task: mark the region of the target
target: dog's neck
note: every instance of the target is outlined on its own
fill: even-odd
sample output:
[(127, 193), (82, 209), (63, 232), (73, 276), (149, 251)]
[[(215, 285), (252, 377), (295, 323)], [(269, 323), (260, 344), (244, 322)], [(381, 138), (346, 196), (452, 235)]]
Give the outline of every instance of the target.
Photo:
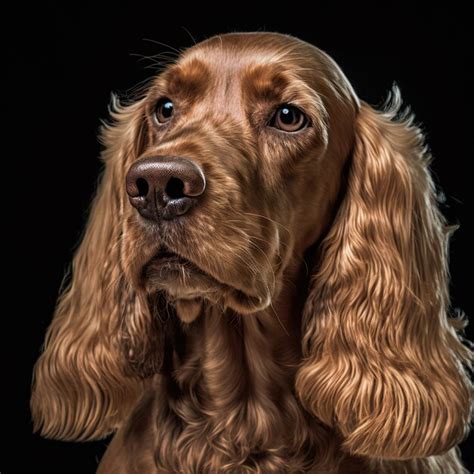
[(301, 272), (298, 268), (285, 276), (286, 283), (271, 307), (254, 314), (240, 315), (213, 305), (204, 306), (202, 315), (190, 324), (184, 324), (175, 317), (173, 336), (167, 343), (162, 373), (155, 378), (156, 410), (156, 428), (159, 432), (158, 440), (169, 439), (169, 450), (165, 449), (166, 443), (161, 445), (159, 458), (170, 469), (183, 469), (176, 459), (182, 455), (174, 451), (181, 446), (188, 452), (193, 451), (200, 456), (204, 453), (208, 460), (206, 466), (215, 462), (216, 467), (224, 465), (230, 460), (240, 459), (244, 465), (266, 466), (272, 471), (285, 472), (290, 461), (296, 471), (315, 457), (314, 445), (324, 446), (320, 429), (314, 426), (314, 421), (301, 408), (294, 394), (294, 376), (300, 360), (300, 348), (301, 298)]
[[(204, 303), (199, 317), (191, 323), (183, 323), (176, 314), (172, 315), (174, 329), (167, 345), (163, 373), (175, 377), (182, 371), (187, 373), (194, 366), (202, 378), (201, 383), (209, 386), (211, 393), (213, 383), (227, 385), (227, 378), (238, 375), (238, 381), (244, 386), (263, 375), (262, 371), (274, 373), (280, 384), (284, 370), (287, 379), (292, 378), (301, 358), (300, 342), (301, 338), (301, 317), (307, 284), (305, 263), (301, 265), (294, 265), (287, 268), (283, 278), (285, 283), (271, 305), (265, 309), (254, 313), (241, 315), (231, 309), (209, 303)], [(225, 364), (227, 369), (220, 373), (219, 368)], [(214, 364), (216, 360), (224, 361), (221, 365)]]

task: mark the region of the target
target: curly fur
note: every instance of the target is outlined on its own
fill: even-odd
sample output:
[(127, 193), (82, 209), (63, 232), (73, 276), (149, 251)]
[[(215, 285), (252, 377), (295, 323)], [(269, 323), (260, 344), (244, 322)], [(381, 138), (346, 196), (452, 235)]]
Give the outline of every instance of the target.
[[(103, 473), (187, 472), (464, 473), (456, 448), (467, 432), (471, 414), (471, 385), (466, 373), (473, 356), (458, 334), (465, 322), (449, 316), (447, 249), (451, 229), (438, 211), (424, 138), (408, 114), (401, 114), (398, 89), (382, 112), (360, 101), (338, 66), (320, 50), (288, 36), (261, 33), (222, 35), (196, 45), (152, 81), (142, 97), (128, 105), (112, 104), (113, 123), (103, 127), (105, 169), (81, 246), (74, 257), (71, 283), (62, 293), (35, 371), (31, 404), (35, 430), (48, 437), (69, 440), (98, 439), (117, 431), (98, 469)], [(127, 201), (124, 183), (130, 165), (142, 157), (159, 155), (189, 156), (204, 169), (209, 186), (196, 212), (158, 228), (144, 224)], [(296, 137), (284, 137), (266, 126), (269, 110), (290, 101), (306, 112), (312, 126)], [(190, 261), (171, 285), (163, 281), (151, 263), (161, 243)], [(152, 118), (157, 98), (172, 95), (180, 112), (169, 127), (158, 129)]]

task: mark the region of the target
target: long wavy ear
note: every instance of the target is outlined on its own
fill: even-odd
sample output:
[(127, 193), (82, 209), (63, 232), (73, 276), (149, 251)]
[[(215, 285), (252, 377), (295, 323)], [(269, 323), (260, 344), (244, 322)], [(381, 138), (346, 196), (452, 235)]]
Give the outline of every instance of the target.
[(34, 430), (45, 436), (67, 440), (85, 440), (103, 437), (116, 427), (132, 407), (141, 388), (139, 378), (127, 377), (126, 364), (122, 356), (123, 312), (128, 310), (130, 319), (141, 321), (150, 319), (141, 315), (149, 310), (131, 290), (131, 286), (125, 279), (121, 261), (121, 239), (123, 220), (123, 191), (126, 163), (133, 159), (139, 151), (143, 133), (142, 103), (137, 102), (124, 108), (116, 104), (112, 115), (117, 123), (104, 128), (103, 138), (105, 150), (102, 156), (105, 163), (105, 171), (94, 202), (85, 234), (73, 261), (71, 282), (60, 297), (53, 321), (47, 332), (44, 350), (35, 367), (31, 407), (34, 423)]
[(395, 119), (401, 103), (396, 89), (389, 111), (381, 113), (362, 103), (356, 122), (356, 137), (349, 172), (346, 192), (333, 224), (323, 241), (303, 316), (303, 363), (297, 375), (296, 390), (305, 408), (325, 423), (336, 428), (344, 439), (344, 448), (354, 454), (376, 458), (405, 459), (443, 453), (460, 441), (467, 430), (471, 408), (471, 385), (463, 369), (470, 364), (473, 355), (460, 341), (455, 330), (464, 327), (463, 320), (447, 318), (448, 300), (447, 245), (450, 231), (437, 208), (433, 183), (428, 170), (429, 161), (420, 131), (412, 125), (410, 118)]

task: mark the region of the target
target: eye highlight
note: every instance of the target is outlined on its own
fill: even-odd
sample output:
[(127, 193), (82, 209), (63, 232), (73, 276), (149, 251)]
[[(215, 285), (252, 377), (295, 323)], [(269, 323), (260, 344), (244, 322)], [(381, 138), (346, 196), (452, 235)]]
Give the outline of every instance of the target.
[(174, 111), (174, 105), (172, 101), (168, 98), (163, 98), (157, 101), (155, 112), (155, 116), (158, 122), (162, 124), (169, 121), (173, 115)]
[(309, 123), (308, 119), (302, 111), (296, 107), (288, 104), (281, 104), (276, 110), (269, 122), (269, 126), (288, 133), (293, 133), (301, 130), (307, 127)]

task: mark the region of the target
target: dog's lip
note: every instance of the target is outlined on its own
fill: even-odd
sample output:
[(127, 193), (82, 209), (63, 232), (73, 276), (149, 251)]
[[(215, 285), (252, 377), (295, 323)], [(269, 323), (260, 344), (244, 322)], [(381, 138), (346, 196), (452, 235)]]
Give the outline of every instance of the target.
[(158, 250), (151, 259), (149, 263), (156, 267), (166, 267), (185, 266), (188, 270), (192, 270), (194, 274), (195, 273), (199, 274), (206, 275), (214, 279), (216, 279), (210, 275), (206, 272), (197, 264), (181, 255), (168, 247), (161, 245)]
[(160, 264), (171, 263), (182, 264), (191, 263), (190, 261), (184, 258), (178, 254), (164, 247), (163, 247), (153, 256), (152, 260), (154, 264)]
[(151, 259), (149, 263), (154, 266), (162, 267), (163, 266), (170, 267), (183, 265), (185, 266), (194, 273), (202, 275), (212, 279), (218, 285), (229, 288), (233, 288), (232, 286), (205, 270), (197, 263), (184, 257), (170, 248), (162, 244), (158, 250)]
[(154, 266), (163, 267), (161, 266), (171, 267), (184, 265), (194, 273), (204, 276), (211, 279), (218, 285), (234, 293), (238, 296), (241, 295), (246, 297), (254, 301), (259, 305), (265, 306), (267, 305), (262, 303), (263, 300), (261, 296), (252, 293), (245, 289), (235, 286), (223, 281), (219, 278), (208, 272), (202, 269), (200, 265), (196, 264), (192, 261), (182, 256), (168, 247), (162, 245), (154, 255), (150, 262)]

